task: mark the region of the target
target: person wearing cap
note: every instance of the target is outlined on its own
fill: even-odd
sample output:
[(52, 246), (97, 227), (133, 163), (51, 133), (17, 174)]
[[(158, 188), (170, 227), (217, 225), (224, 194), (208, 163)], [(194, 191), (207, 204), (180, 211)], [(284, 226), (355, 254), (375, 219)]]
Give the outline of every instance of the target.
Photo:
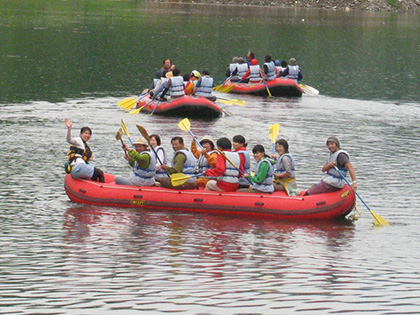
[(209, 169), (203, 173), (204, 175), (210, 177), (217, 177), (217, 181), (213, 179), (208, 181), (205, 187), (205, 190), (218, 191), (222, 191), (233, 192), (237, 190), (239, 185), (239, 178), (240, 174), (238, 170), (228, 161), (230, 160), (236, 166), (238, 166), (240, 162), (239, 156), (236, 152), (232, 152), (231, 149), (232, 143), (228, 138), (224, 137), (217, 140), (216, 144), (219, 150), (223, 152), (218, 155), (215, 168)]
[[(158, 98), (158, 100), (163, 101), (165, 100), (165, 96), (168, 91), (171, 99), (176, 99), (184, 96), (185, 95), (184, 90), (184, 81), (183, 76), (180, 75), (180, 70), (176, 68), (171, 71), (171, 72), (167, 73), (167, 75), (168, 81), (166, 82), (165, 87), (162, 93)], [(170, 74), (170, 75), (168, 79), (168, 74)]]
[(190, 95), (192, 94), (194, 90), (198, 80), (201, 79), (202, 76), (201, 75), (197, 70), (193, 70), (190, 75), (190, 77), (187, 84), (185, 86), (185, 90), (184, 88), (185, 95)]
[(303, 76), (301, 72), (300, 68), (297, 64), (296, 66), (296, 59), (294, 58), (290, 58), (289, 63), (289, 64), (285, 70), (280, 72), (282, 73), (280, 74), (282, 77), (286, 77), (293, 80), (297, 83), (302, 80)]
[(67, 132), (67, 136), (66, 140), (70, 145), (70, 149), (68, 153), (68, 163), (70, 167), (69, 171), (66, 164), (66, 172), (69, 172), (74, 179), (90, 179), (94, 181), (105, 182), (104, 176), (104, 172), (100, 169), (92, 166), (87, 163), (93, 158), (93, 154), (90, 148), (87, 143), (90, 139), (92, 135), (92, 129), (86, 126), (81, 128), (79, 137), (72, 138), (71, 133), (73, 122), (67, 118), (64, 119), (65, 123), (68, 129)]
[[(188, 175), (194, 175), (195, 171), (196, 163), (196, 159), (192, 153), (184, 146), (184, 142), (182, 137), (176, 136), (171, 139), (171, 144), (174, 151), (172, 162), (172, 167), (162, 163), (161, 167), (169, 174), (182, 173)], [(163, 187), (181, 190), (182, 189), (194, 189), (196, 186), (196, 177), (192, 177), (187, 180), (184, 184), (177, 186), (172, 185), (170, 177), (164, 177), (160, 179), (160, 183)]]
[(204, 97), (212, 101), (216, 101), (216, 97), (212, 94), (214, 84), (214, 80), (210, 76), (209, 71), (205, 70), (202, 71), (202, 76), (197, 82), (194, 89), (192, 94), (196, 96), (203, 97)]
[(119, 185), (138, 186), (155, 186), (156, 162), (156, 156), (148, 151), (148, 144), (145, 138), (141, 137), (133, 143), (134, 149), (130, 149), (126, 144), (122, 145), (125, 152), (125, 158), (133, 169), (128, 178), (120, 176), (115, 176), (115, 183)]
[[(199, 150), (195, 141), (192, 142), (191, 147), (191, 151), (197, 160), (197, 168), (199, 173), (203, 173), (209, 169), (215, 168), (218, 156), (218, 152), (215, 148), (212, 138), (209, 136), (205, 135), (199, 143), (200, 143), (203, 148)], [(209, 179), (202, 177), (197, 177), (197, 186), (201, 187), (205, 187)]]
[(289, 146), (288, 142), (284, 139), (278, 139), (275, 144), (275, 149), (278, 155), (272, 157), (277, 160), (274, 171), (274, 181), (273, 185), (275, 191), (284, 191), (290, 196), (297, 196), (300, 192), (297, 186), (295, 174), (295, 165), (293, 157), (289, 152)]
[[(326, 172), (326, 176), (317, 184), (308, 189), (305, 195), (310, 195), (328, 192), (335, 191), (344, 187), (346, 183), (341, 175), (342, 173), (345, 177), (349, 172), (352, 180), (352, 188), (355, 192), (358, 188), (356, 175), (353, 167), (350, 161), (350, 157), (348, 153), (340, 148), (339, 140), (334, 135), (328, 138), (326, 143), (330, 153), (327, 163), (323, 166), (322, 171)], [(337, 171), (336, 166), (338, 169)]]
[(262, 71), (258, 63), (257, 59), (253, 59), (251, 60), (251, 64), (249, 67), (248, 71), (242, 76), (241, 81), (255, 84), (256, 83), (260, 83), (262, 78)]

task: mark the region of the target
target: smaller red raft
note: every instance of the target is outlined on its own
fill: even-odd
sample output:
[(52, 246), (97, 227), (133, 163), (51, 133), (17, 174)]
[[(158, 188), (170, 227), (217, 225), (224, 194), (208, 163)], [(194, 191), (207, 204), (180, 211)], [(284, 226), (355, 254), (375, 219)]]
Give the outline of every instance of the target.
[(152, 113), (158, 115), (175, 116), (193, 118), (209, 119), (221, 117), (224, 111), (217, 105), (209, 99), (202, 97), (185, 96), (169, 101), (164, 101), (152, 100), (151, 96), (147, 95), (139, 100), (137, 104), (137, 108), (142, 108), (141, 113)]
[(232, 85), (234, 85), (230, 92), (236, 94), (247, 94), (261, 96), (269, 96), (267, 89), (268, 88), (272, 96), (300, 97), (302, 96), (303, 91), (301, 87), (294, 81), (290, 79), (281, 78), (277, 78), (266, 82), (267, 86), (262, 82), (258, 83), (237, 83), (228, 81), (222, 86), (227, 88)]
[(288, 196), (283, 192), (276, 192), (271, 194), (257, 193), (206, 191), (202, 189), (186, 190), (175, 190), (155, 186), (151, 187), (129, 186), (115, 185), (115, 175), (105, 174), (105, 183), (100, 183), (89, 180), (75, 180), (67, 173), (64, 185), (68, 197), (74, 202), (93, 205), (125, 207), (182, 212), (200, 212), (204, 213), (246, 216), (292, 221), (322, 221), (343, 218), (351, 212), (355, 205), (355, 195), (350, 186), (346, 185), (342, 189), (332, 192), (308, 196)]

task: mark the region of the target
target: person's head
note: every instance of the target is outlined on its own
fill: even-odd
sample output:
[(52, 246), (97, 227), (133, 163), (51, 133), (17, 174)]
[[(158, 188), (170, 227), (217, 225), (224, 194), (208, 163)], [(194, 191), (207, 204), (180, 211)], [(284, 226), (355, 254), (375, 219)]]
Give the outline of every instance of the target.
[(197, 80), (201, 78), (201, 74), (196, 70), (193, 70), (191, 73), (191, 79), (193, 79)]
[(265, 157), (266, 157), (265, 150), (263, 146), (261, 145), (255, 145), (253, 149), (252, 150), (255, 160), (258, 161)]
[(296, 65), (296, 59), (294, 58), (290, 58), (289, 63), (291, 65)]
[(275, 146), (276, 152), (280, 155), (282, 155), (289, 152), (288, 150), (289, 148), (288, 142), (284, 139), (280, 139), (276, 141)]
[(152, 134), (151, 136), (150, 134), (150, 140), (149, 140), (152, 147), (155, 148), (157, 146), (161, 145), (161, 140), (160, 136), (156, 134)]
[(210, 74), (208, 70), (203, 70), (201, 74), (204, 76), (205, 75), (209, 75)]
[(235, 135), (232, 140), (233, 144), (233, 147), (235, 150), (241, 147), (246, 147), (247, 145), (245, 138), (241, 135)]
[(256, 60), (255, 58), (251, 60), (251, 65), (258, 65), (258, 63), (257, 58)]
[(233, 63), (238, 63), (239, 62), (239, 58), (237, 57), (233, 57), (232, 62)]
[(177, 151), (183, 148), (184, 147), (184, 143), (183, 138), (179, 136), (176, 136), (171, 139), (171, 144), (174, 151)]
[(275, 66), (280, 66), (280, 62), (277, 58), (277, 60), (275, 60), (274, 64), (275, 62)]
[(247, 59), (250, 60), (254, 59), (255, 57), (254, 53), (252, 51), (248, 51), (247, 55)]
[(148, 146), (148, 144), (145, 138), (141, 137), (140, 138), (136, 140), (133, 144), (134, 147), (137, 152), (142, 152), (147, 150)]
[(85, 142), (86, 142), (90, 139), (92, 135), (92, 129), (86, 126), (84, 127), (82, 127), (80, 131), (80, 138)]
[(232, 145), (231, 141), (227, 138), (225, 137), (221, 137), (223, 138), (218, 139), (216, 143), (217, 147), (221, 150), (230, 150), (232, 146)]
[(265, 58), (265, 62), (270, 62), (272, 59), (270, 55), (266, 55)]
[(240, 64), (242, 64), (246, 62), (245, 58), (241, 57), (239, 57), (238, 62)]
[(331, 136), (327, 139), (326, 144), (331, 153), (333, 153), (340, 149), (340, 143), (337, 137), (333, 136)]
[(172, 63), (170, 59), (165, 59), (163, 62), (163, 66), (165, 69), (169, 69), (172, 65)]
[(179, 76), (180, 74), (180, 70), (176, 68), (172, 70), (173, 76)]
[(281, 67), (286, 68), (287, 67), (287, 63), (284, 59), (281, 63)]
[(189, 81), (190, 77), (190, 74), (188, 73), (183, 75), (183, 80), (185, 81)]
[(205, 135), (201, 141), (200, 142), (201, 146), (202, 144), (203, 148), (205, 148), (207, 152), (214, 150), (214, 144), (212, 138), (209, 136)]

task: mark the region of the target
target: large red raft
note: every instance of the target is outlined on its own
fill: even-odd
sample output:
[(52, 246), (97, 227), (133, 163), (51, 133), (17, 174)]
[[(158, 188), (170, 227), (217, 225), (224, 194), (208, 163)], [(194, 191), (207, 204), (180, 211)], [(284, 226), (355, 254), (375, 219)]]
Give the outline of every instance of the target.
[(141, 112), (146, 113), (152, 113), (158, 115), (176, 116), (185, 117), (196, 117), (204, 119), (215, 118), (222, 116), (223, 110), (218, 105), (206, 98), (202, 97), (197, 97), (185, 96), (166, 102), (160, 102), (157, 100), (152, 100), (148, 94), (146, 97), (140, 99), (137, 104), (137, 108), (142, 107)]
[(266, 82), (267, 87), (263, 82), (251, 84), (247, 83), (236, 83), (228, 81), (222, 86), (227, 88), (232, 85), (234, 85), (230, 92), (237, 94), (247, 94), (261, 96), (268, 96), (267, 86), (268, 88), (272, 96), (301, 97), (303, 92), (302, 88), (294, 81), (290, 79), (278, 78)]
[(105, 183), (100, 183), (89, 180), (75, 180), (67, 173), (65, 180), (65, 190), (72, 202), (96, 205), (139, 208), (158, 210), (164, 210), (190, 212), (202, 212), (216, 214), (225, 214), (294, 221), (302, 221), (329, 220), (343, 218), (352, 211), (355, 204), (355, 195), (350, 187), (346, 186), (336, 192), (307, 196), (288, 197), (284, 192), (276, 192), (272, 194), (263, 194), (232, 192), (216, 192), (200, 190), (185, 190), (181, 191), (159, 187), (117, 186), (114, 181), (115, 175), (105, 174)]

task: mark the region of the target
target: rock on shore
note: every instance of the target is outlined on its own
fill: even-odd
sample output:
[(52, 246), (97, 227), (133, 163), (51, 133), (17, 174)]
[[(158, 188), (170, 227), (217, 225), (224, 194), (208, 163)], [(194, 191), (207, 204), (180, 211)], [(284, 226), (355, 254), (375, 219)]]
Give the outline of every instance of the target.
[(405, 12), (409, 11), (414, 12), (419, 12), (420, 6), (420, 0), (148, 0), (154, 2), (179, 3), (216, 4), (221, 5), (239, 5), (262, 6), (291, 8), (295, 7), (302, 8), (321, 8), (325, 9), (350, 10), (378, 11), (393, 12)]

